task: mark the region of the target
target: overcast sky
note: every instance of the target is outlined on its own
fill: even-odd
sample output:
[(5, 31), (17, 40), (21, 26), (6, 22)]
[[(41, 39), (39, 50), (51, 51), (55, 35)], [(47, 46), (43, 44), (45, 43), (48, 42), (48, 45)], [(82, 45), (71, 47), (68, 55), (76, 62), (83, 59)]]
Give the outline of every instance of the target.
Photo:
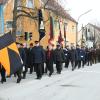
[(63, 8), (70, 9), (69, 13), (73, 16), (72, 17), (76, 19), (77, 20), (80, 15), (91, 9), (92, 9), (92, 11), (86, 14), (80, 18), (79, 22), (79, 26), (82, 26), (82, 24), (85, 25), (89, 22), (96, 24), (97, 24), (98, 21), (100, 24), (100, 0), (59, 0), (63, 2), (62, 5), (65, 7)]

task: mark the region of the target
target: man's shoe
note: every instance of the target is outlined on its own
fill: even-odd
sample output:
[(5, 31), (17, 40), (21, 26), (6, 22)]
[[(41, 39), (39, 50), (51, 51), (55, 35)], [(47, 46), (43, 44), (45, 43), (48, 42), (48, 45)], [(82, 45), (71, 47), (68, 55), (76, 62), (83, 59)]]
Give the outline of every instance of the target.
[(43, 77), (38, 77), (35, 79), (41, 79)]
[(72, 68), (72, 71), (74, 71), (74, 68)]
[(6, 79), (1, 79), (1, 80), (2, 85), (5, 81), (6, 83)]
[(27, 73), (23, 72), (23, 77), (21, 78), (26, 79), (26, 74)]
[(21, 79), (22, 78), (18, 78), (17, 81), (17, 83), (20, 83)]
[(51, 77), (52, 73), (49, 73), (49, 77)]

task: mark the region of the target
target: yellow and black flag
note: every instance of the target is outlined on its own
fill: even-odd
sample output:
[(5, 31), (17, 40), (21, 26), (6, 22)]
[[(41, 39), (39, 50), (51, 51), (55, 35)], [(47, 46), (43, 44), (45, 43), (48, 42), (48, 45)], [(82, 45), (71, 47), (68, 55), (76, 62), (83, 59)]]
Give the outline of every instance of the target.
[(18, 49), (15, 42), (14, 41), (11, 34), (9, 33), (6, 34), (1, 37), (0, 38), (0, 62), (3, 66), (6, 71), (7, 75), (10, 75), (14, 73), (19, 70), (22, 66), (22, 64)]

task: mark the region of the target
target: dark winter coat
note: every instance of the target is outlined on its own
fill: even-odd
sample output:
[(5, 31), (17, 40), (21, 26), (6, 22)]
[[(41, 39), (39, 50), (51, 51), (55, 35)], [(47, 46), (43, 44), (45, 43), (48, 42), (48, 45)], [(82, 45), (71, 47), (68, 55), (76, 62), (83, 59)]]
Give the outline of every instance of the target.
[(41, 63), (45, 62), (45, 53), (42, 47), (38, 46), (39, 47), (36, 46), (34, 47), (33, 47), (32, 51), (33, 59), (33, 63)]
[(24, 48), (19, 48), (18, 51), (19, 49), (20, 56), (23, 62), (23, 65), (26, 65), (26, 54)]
[(50, 57), (48, 57), (48, 49), (46, 52), (46, 62), (50, 62), (53, 63), (54, 61), (54, 51), (52, 49), (50, 52)]
[(80, 56), (80, 48), (76, 48), (75, 53), (75, 60), (78, 61), (81, 59)]
[[(47, 49), (46, 54), (46, 65), (47, 69), (51, 71), (52, 70), (53, 72), (53, 68), (54, 58), (54, 51), (53, 50), (49, 51)], [(48, 55), (48, 52), (50, 52), (50, 55)]]
[(28, 48), (26, 51), (27, 59), (27, 66), (29, 67), (33, 65), (33, 59), (32, 48)]
[(93, 49), (92, 52), (92, 59), (96, 59), (97, 55), (96, 53), (96, 49)]
[(85, 50), (80, 49), (79, 58), (79, 60), (81, 60), (85, 61), (85, 57), (86, 53)]
[(70, 59), (70, 50), (65, 48), (64, 50), (63, 48), (63, 50), (65, 57), (65, 61)]
[(86, 59), (87, 61), (91, 61), (92, 59), (92, 54), (91, 50), (86, 50)]
[(55, 64), (57, 62), (64, 62), (65, 61), (65, 57), (64, 53), (62, 49), (55, 49), (54, 54), (54, 60)]
[(75, 61), (76, 59), (76, 50), (75, 49), (71, 49), (70, 52), (70, 59), (71, 61)]

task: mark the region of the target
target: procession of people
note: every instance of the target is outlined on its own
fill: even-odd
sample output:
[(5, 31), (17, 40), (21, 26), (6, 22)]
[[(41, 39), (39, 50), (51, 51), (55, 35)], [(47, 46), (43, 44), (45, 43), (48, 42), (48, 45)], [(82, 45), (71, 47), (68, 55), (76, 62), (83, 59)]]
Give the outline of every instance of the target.
[[(100, 46), (99, 46), (96, 48), (90, 47), (92, 48), (88, 48), (84, 46), (76, 45), (76, 48), (74, 45), (68, 46), (70, 45), (67, 45), (63, 48), (61, 44), (58, 43), (56, 46), (55, 50), (52, 45), (48, 45), (47, 48), (48, 49), (42, 49), (44, 48), (40, 45), (39, 41), (35, 41), (35, 45), (33, 47), (33, 43), (30, 43), (29, 47), (27, 47), (27, 45), (21, 43), (17, 43), (17, 45), (20, 55), (21, 58), (23, 63), (23, 67), (18, 71), (15, 73), (14, 74), (15, 77), (18, 76), (17, 83), (20, 83), (22, 79), (26, 79), (28, 71), (29, 71), (30, 74), (36, 73), (36, 79), (40, 80), (41, 78), (42, 80), (43, 75), (48, 75), (50, 77), (52, 76), (55, 71), (56, 71), (57, 74), (61, 74), (62, 70), (64, 70), (63, 66), (64, 67), (67, 69), (70, 67), (71, 67), (73, 72), (76, 69), (84, 68), (84, 66), (92, 66), (92, 64), (100, 63)], [(2, 83), (6, 82), (6, 78), (11, 77), (14, 75), (8, 76), (6, 76), (6, 72), (3, 66), (1, 64), (0, 66), (1, 79), (1, 83)], [(55, 63), (56, 67), (54, 65)]]

